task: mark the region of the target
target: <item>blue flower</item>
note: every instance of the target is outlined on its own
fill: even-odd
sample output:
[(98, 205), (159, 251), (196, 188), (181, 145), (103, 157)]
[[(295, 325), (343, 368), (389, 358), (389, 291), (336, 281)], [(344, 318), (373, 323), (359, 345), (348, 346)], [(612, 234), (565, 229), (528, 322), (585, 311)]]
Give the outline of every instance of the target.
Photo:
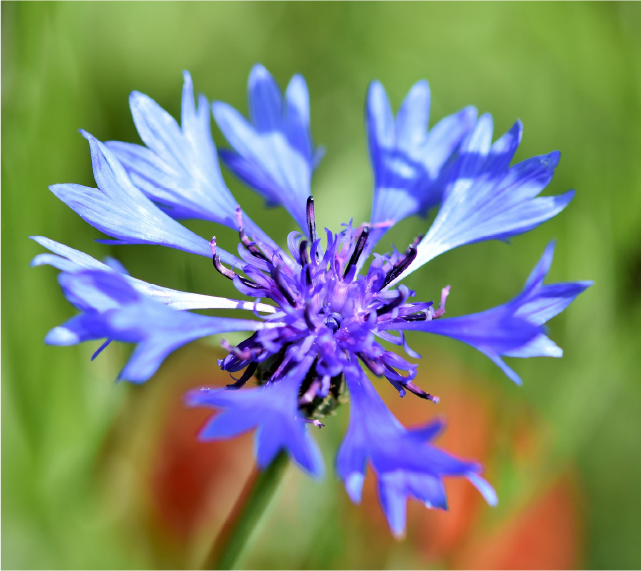
[(213, 102), (213, 113), (219, 127), (235, 151), (222, 150), (219, 155), (233, 173), (249, 186), (264, 196), (269, 206), (283, 205), (303, 229), (306, 223), (305, 202), (311, 192), (311, 176), (324, 154), (323, 148), (313, 148), (310, 130), (309, 97), (305, 79), (299, 75), (294, 75), (287, 88), (284, 99), (278, 86), (268, 71), (262, 65), (256, 65), (251, 72), (248, 85), (251, 125), (232, 107), (222, 102)]
[[(137, 383), (149, 379), (172, 351), (197, 337), (242, 330), (250, 335), (236, 346), (221, 342), (228, 355), (218, 361), (222, 370), (240, 374), (223, 390), (197, 390), (187, 394), (188, 405), (220, 409), (201, 434), (202, 439), (226, 438), (255, 429), (258, 465), (265, 468), (282, 449), (311, 476), (323, 475), (322, 459), (308, 430), (341, 403), (348, 389), (353, 404), (350, 425), (337, 459), (337, 470), (352, 500), (359, 501), (366, 466), (370, 462), (379, 480), (380, 500), (394, 535), (404, 533), (406, 500), (414, 497), (429, 507), (446, 508), (443, 477), (466, 477), (494, 505), (496, 496), (475, 462), (460, 460), (430, 444), (442, 427), (440, 420), (408, 431), (390, 414), (364, 373), (384, 378), (403, 396), (408, 392), (435, 403), (439, 399), (415, 384), (418, 365), (384, 346), (383, 341), (403, 348), (410, 358), (420, 357), (407, 344), (404, 331), (415, 330), (456, 338), (487, 354), (514, 382), (522, 382), (502, 357), (561, 356), (562, 352), (547, 336), (544, 324), (567, 307), (591, 282), (543, 284), (552, 260), (554, 243), (550, 244), (520, 294), (506, 304), (472, 315), (443, 318), (449, 287), (444, 288), (440, 304), (415, 299), (416, 293), (398, 282), (439, 254), (462, 245), (524, 233), (559, 213), (573, 197), (573, 191), (554, 197), (537, 197), (550, 181), (560, 156), (555, 152), (509, 166), (522, 136), (520, 122), (492, 144), (492, 119), (470, 107), (446, 118), (427, 131), (430, 93), (426, 81), (413, 86), (395, 119), (383, 88), (377, 81), (369, 87), (366, 118), (375, 184), (372, 220), (357, 227), (348, 222), (337, 233), (326, 229), (322, 241), (317, 232), (310, 179), (322, 153), (312, 145), (307, 87), (301, 76), (292, 77), (284, 96), (266, 69), (256, 65), (249, 78), (250, 122), (225, 103), (213, 103), (213, 114), (233, 150), (219, 152), (226, 165), (271, 205), (283, 205), (303, 230), (289, 234), (285, 249), (263, 233), (238, 206), (221, 177), (204, 96), (195, 105), (191, 77), (185, 72), (181, 125), (149, 98), (136, 92), (131, 97), (132, 115), (145, 146), (117, 142), (101, 143), (88, 134), (97, 189), (70, 184), (52, 186), (52, 191), (97, 229), (116, 239), (108, 243), (162, 245), (211, 258), (215, 270), (234, 284), (246, 301), (178, 291), (134, 278), (116, 260), (98, 261), (83, 253), (43, 237), (33, 238), (51, 252), (37, 255), (32, 264), (56, 266), (63, 293), (81, 313), (48, 333), (47, 343), (65, 345), (100, 339), (122, 341), (138, 345), (120, 377)], [(432, 226), (403, 252), (375, 254), (368, 266), (365, 260), (390, 226), (411, 215), (423, 215), (441, 203)], [(220, 248), (215, 237), (208, 241), (181, 226), (180, 218), (200, 218), (236, 229), (239, 234), (238, 257)], [(188, 310), (233, 308), (252, 312), (253, 320), (204, 316)], [(245, 386), (253, 378), (260, 387)]]
[(346, 367), (345, 374), (351, 397), (351, 415), (348, 431), (337, 457), (337, 473), (345, 483), (348, 494), (355, 503), (360, 503), (367, 464), (370, 461), (378, 479), (380, 500), (391, 530), (397, 536), (402, 536), (405, 530), (406, 502), (411, 496), (431, 508), (448, 509), (442, 477), (466, 477), (479, 489), (490, 505), (496, 505), (498, 500), (493, 489), (479, 474), (483, 469), (476, 463), (461, 460), (429, 444), (444, 429), (441, 420), (432, 421), (423, 426), (408, 430), (401, 425), (384, 404), (360, 368), (356, 367)]
[(59, 276), (60, 285), (66, 297), (81, 313), (50, 331), (45, 340), (50, 345), (73, 345), (84, 341), (101, 339), (122, 341), (137, 344), (137, 348), (120, 375), (121, 379), (137, 382), (143, 382), (153, 375), (166, 356), (182, 345), (201, 337), (232, 331), (251, 331), (270, 326), (261, 322), (230, 318), (212, 317), (175, 310), (137, 291), (119, 273), (99, 270), (83, 270), (73, 273), (62, 272)]
[(493, 126), (491, 116), (484, 114), (462, 146), (446, 182), (442, 204), (434, 221), (428, 232), (418, 245), (416, 258), (408, 269), (406, 275), (414, 271), (441, 253), (463, 245), (491, 239), (505, 239), (528, 231), (561, 212), (576, 194), (571, 190), (559, 196), (536, 197), (550, 182), (560, 158), (559, 151), (525, 160), (511, 167), (509, 165), (520, 142), (522, 133), (522, 125), (518, 120), (510, 131), (491, 145)]
[(186, 395), (186, 402), (191, 406), (204, 406), (218, 408), (225, 408), (224, 412), (210, 420), (201, 431), (200, 439), (205, 441), (236, 436), (249, 430), (257, 428), (255, 449), (258, 463), (261, 468), (267, 467), (281, 449), (286, 449), (299, 466), (314, 477), (321, 477), (324, 472), (322, 457), (316, 444), (306, 431), (305, 423), (299, 418), (297, 394), (304, 377), (314, 361), (308, 358), (301, 366), (288, 374), (277, 384), (236, 392), (203, 388), (194, 390)]
[(402, 330), (416, 330), (451, 337), (467, 343), (485, 354), (502, 369), (509, 378), (519, 385), (523, 382), (518, 375), (502, 361), (501, 356), (528, 358), (538, 356), (561, 357), (563, 352), (545, 333), (544, 323), (561, 312), (582, 292), (593, 283), (588, 281), (543, 285), (543, 281), (549, 270), (552, 261), (555, 243), (551, 242), (547, 247), (542, 257), (530, 275), (522, 292), (510, 302), (480, 313), (457, 317), (417, 322), (405, 322), (401, 319), (386, 324), (386, 328)]
[(388, 98), (382, 85), (375, 80), (370, 86), (367, 100), (366, 115), (370, 157), (374, 174), (374, 192), (373, 209), (371, 221), (374, 227), (370, 240), (370, 249), (388, 228), (411, 214), (423, 215), (441, 201), (444, 188), (438, 181), (446, 174), (442, 169), (452, 157), (463, 139), (474, 125), (477, 113), (476, 108), (468, 107), (455, 114), (444, 118), (427, 133), (430, 103), (430, 91), (427, 81), (420, 81), (411, 88), (394, 120)]
[(182, 310), (191, 309), (240, 309), (270, 313), (275, 311), (273, 306), (265, 304), (179, 291), (153, 284), (131, 277), (119, 263), (114, 264), (115, 260), (111, 260), (111, 264), (99, 262), (87, 254), (41, 236), (33, 236), (32, 239), (42, 246), (50, 250), (54, 254), (38, 254), (31, 263), (33, 267), (43, 265), (50, 265), (64, 272), (73, 273), (86, 269), (92, 269), (125, 274), (121, 276), (135, 289), (149, 297), (161, 302), (174, 309)]
[[(184, 71), (184, 83), (182, 99), (182, 127), (150, 97), (134, 91), (129, 98), (134, 121), (145, 146), (115, 141), (105, 143), (125, 168), (133, 183), (149, 198), (174, 219), (191, 218), (209, 220), (238, 230), (236, 212), (238, 205), (224, 183), (216, 157), (216, 149), (211, 135), (208, 99), (201, 94), (198, 99), (198, 107), (194, 103), (193, 83), (189, 73)], [(244, 222), (250, 231), (275, 247), (270, 238), (247, 217)]]
[[(74, 184), (58, 184), (50, 187), (51, 191), (90, 224), (102, 232), (118, 240), (99, 240), (104, 243), (123, 244), (157, 244), (208, 257), (211, 255), (208, 241), (196, 235), (167, 215), (145, 196), (141, 190), (134, 186), (122, 165), (111, 151), (103, 144), (87, 133), (84, 133), (90, 144), (94, 177), (99, 188), (92, 188)], [(238, 259), (227, 252), (220, 250), (220, 258), (234, 264)]]

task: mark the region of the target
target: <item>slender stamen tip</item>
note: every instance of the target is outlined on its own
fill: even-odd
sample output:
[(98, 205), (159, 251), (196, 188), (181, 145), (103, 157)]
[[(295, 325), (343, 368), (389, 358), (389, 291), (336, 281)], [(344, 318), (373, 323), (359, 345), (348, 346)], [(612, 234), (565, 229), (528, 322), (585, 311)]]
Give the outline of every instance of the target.
[(307, 197), (306, 212), (306, 216), (309, 234), (309, 238), (311, 239), (312, 243), (316, 240), (316, 223), (315, 216), (314, 199), (311, 195)]
[(216, 238), (217, 237), (213, 236), (209, 243), (212, 255), (213, 256), (217, 255), (216, 254)]
[(449, 294), (450, 290), (450, 286), (448, 285), (442, 289), (440, 304), (438, 309), (434, 312), (433, 317), (435, 319), (442, 317), (445, 313), (446, 300)]
[(235, 211), (236, 215), (236, 218), (239, 231), (243, 231), (242, 214), (242, 210), (240, 206), (237, 206)]
[(426, 398), (435, 404), (437, 404), (440, 402), (440, 398), (437, 396), (428, 394)]

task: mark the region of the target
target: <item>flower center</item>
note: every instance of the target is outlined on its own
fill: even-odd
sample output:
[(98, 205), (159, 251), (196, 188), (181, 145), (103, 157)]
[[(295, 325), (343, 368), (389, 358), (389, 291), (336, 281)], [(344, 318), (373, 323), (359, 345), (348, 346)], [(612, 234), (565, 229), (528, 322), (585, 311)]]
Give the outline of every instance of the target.
[[(307, 202), (308, 238), (295, 231), (288, 236), (289, 258), (265, 244), (254, 242), (244, 233), (240, 208), (237, 215), (241, 245), (239, 253), (245, 263), (242, 269), (246, 278), (223, 266), (216, 252), (215, 237), (211, 243), (213, 263), (218, 272), (232, 280), (239, 291), (251, 297), (271, 299), (279, 308), (275, 313), (262, 317), (270, 326), (257, 332), (235, 347), (223, 342), (230, 355), (219, 362), (223, 370), (244, 372), (229, 388), (240, 388), (254, 375), (260, 384), (276, 383), (302, 363), (314, 361), (301, 384), (299, 405), (306, 418), (317, 418), (333, 410), (340, 400), (344, 385), (342, 372), (349, 364), (359, 360), (376, 375), (386, 377), (402, 396), (409, 390), (424, 398), (435, 399), (411, 383), (416, 373), (416, 366), (384, 348), (376, 341), (376, 337), (404, 347), (411, 355), (416, 356), (407, 346), (402, 331), (397, 337), (387, 333), (389, 321), (427, 320), (437, 316), (431, 303), (407, 303), (415, 294), (402, 284), (396, 289), (387, 287), (401, 275), (416, 257), (416, 246), (412, 243), (405, 254), (377, 255), (365, 273), (361, 272), (365, 250), (370, 232), (368, 224), (355, 229), (350, 222), (336, 235), (326, 229), (326, 246), (322, 253), (316, 231), (313, 198)], [(385, 321), (386, 328), (378, 328)]]

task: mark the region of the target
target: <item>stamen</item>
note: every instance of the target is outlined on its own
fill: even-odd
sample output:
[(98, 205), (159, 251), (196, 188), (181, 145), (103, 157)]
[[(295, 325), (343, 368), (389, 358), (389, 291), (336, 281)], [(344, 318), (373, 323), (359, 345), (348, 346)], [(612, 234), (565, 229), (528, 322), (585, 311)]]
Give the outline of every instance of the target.
[(304, 314), (304, 319), (307, 325), (312, 331), (316, 331), (317, 327), (312, 318), (312, 309), (311, 304), (307, 303), (305, 307)]
[(414, 244), (410, 245), (404, 258), (397, 263), (386, 275), (382, 285), (381, 290), (383, 288), (393, 281), (405, 271), (409, 265), (413, 262), (417, 255), (417, 250)]
[(316, 226), (315, 215), (314, 198), (310, 195), (307, 199), (307, 205), (306, 209), (307, 221), (309, 232), (309, 236), (312, 243), (316, 241)]
[(286, 369), (289, 365), (292, 359), (291, 352), (288, 351), (276, 369), (271, 375), (268, 382), (274, 382), (281, 379)]
[(309, 243), (307, 240), (303, 240), (300, 242), (299, 249), (299, 254), (301, 261), (301, 265), (307, 265), (311, 262), (310, 261), (308, 254), (308, 250), (307, 250)]
[(276, 284), (279, 290), (291, 306), (295, 307), (296, 304), (291, 292), (290, 291), (282, 277), (282, 273), (279, 266), (276, 266), (272, 274)]
[(236, 215), (239, 232), (239, 235), (241, 242), (244, 246), (253, 256), (261, 259), (267, 262), (272, 262), (258, 247), (254, 242), (252, 242), (245, 232), (242, 220), (242, 211), (239, 205), (236, 209)]
[(403, 320), (410, 322), (419, 321), (423, 321), (427, 320), (427, 314), (423, 312), (419, 313), (416, 313), (408, 315), (402, 317)]
[(419, 397), (430, 401), (437, 405), (440, 401), (440, 398), (437, 396), (431, 395), (422, 390), (422, 389), (413, 383), (410, 381), (402, 385), (411, 392)]
[(390, 312), (407, 301), (410, 291), (406, 286), (401, 285), (399, 288), (397, 297), (395, 298), (389, 303), (377, 309), (376, 312), (377, 316), (380, 316)]
[(437, 319), (443, 316), (445, 312), (445, 308), (446, 300), (449, 294), (450, 287), (449, 285), (442, 289), (441, 298), (439, 308), (435, 312), (432, 319)]
[(303, 422), (307, 423), (312, 424), (318, 427), (319, 429), (325, 426), (325, 425), (320, 422), (320, 420), (314, 419), (303, 419), (302, 418)]
[(365, 247), (369, 234), (370, 230), (369, 226), (365, 226), (361, 232), (358, 237), (354, 250), (350, 259), (345, 269), (343, 274), (343, 278), (345, 278), (349, 272), (357, 263)]
[(373, 360), (368, 357), (362, 353), (357, 353), (357, 355), (370, 370), (374, 374), (380, 377), (385, 373), (385, 369), (384, 365)]
[(310, 263), (310, 259), (308, 251), (309, 242), (306, 240), (302, 240), (299, 246), (299, 256), (301, 261), (301, 265), (303, 266), (305, 273), (306, 285), (311, 286), (312, 284)]
[(414, 240), (412, 243), (413, 246), (417, 247), (424, 237), (424, 235), (418, 235)]
[(234, 278), (238, 277), (243, 284), (254, 289), (263, 289), (258, 284), (241, 276), (239, 276), (234, 272), (224, 266), (221, 262), (219, 257), (216, 252), (216, 239), (214, 236), (210, 242), (210, 247), (212, 254), (212, 259), (214, 267), (220, 274), (233, 281)]
[(216, 252), (216, 237), (214, 236), (210, 242), (210, 247), (212, 254), (212, 259), (214, 267), (220, 274), (226, 277), (232, 281), (236, 275), (233, 271), (223, 266), (221, 262), (219, 257)]
[(242, 375), (239, 379), (235, 379), (232, 375), (232, 377), (236, 382), (232, 384), (227, 384), (226, 387), (229, 390), (237, 390), (241, 388), (254, 374), (257, 368), (258, 364), (257, 362), (251, 362), (247, 367)]

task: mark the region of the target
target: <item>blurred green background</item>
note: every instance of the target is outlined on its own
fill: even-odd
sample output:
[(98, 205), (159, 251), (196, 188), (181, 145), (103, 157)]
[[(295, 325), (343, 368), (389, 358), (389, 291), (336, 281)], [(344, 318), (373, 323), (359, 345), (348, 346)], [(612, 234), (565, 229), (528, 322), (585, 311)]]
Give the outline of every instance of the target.
[[(180, 396), (186, 387), (226, 381), (216, 370), (217, 348), (209, 341), (195, 343), (169, 358), (156, 378), (142, 388), (113, 383), (128, 350), (111, 346), (95, 363), (88, 360), (95, 347), (54, 348), (43, 345), (45, 332), (73, 315), (50, 268), (29, 269), (29, 260), (43, 249), (26, 237), (41, 234), (97, 257), (116, 255), (136, 277), (179, 289), (223, 295), (233, 293), (202, 259), (156, 247), (108, 247), (92, 241), (101, 236), (46, 190), (53, 183), (74, 182), (93, 186), (88, 149), (79, 127), (104, 140), (139, 141), (128, 109), (128, 94), (136, 88), (179, 117), (182, 69), (190, 70), (197, 90), (246, 111), (246, 79), (253, 63), (263, 62), (283, 87), (294, 72), (303, 73), (310, 88), (314, 139), (328, 149), (313, 182), (319, 223), (333, 229), (352, 216), (358, 223), (369, 216), (371, 187), (362, 109), (369, 80), (382, 80), (396, 109), (412, 83), (426, 77), (432, 86), (432, 122), (470, 103), (494, 116), (497, 137), (519, 117), (526, 127), (517, 160), (558, 149), (563, 157), (548, 193), (577, 188), (576, 198), (562, 215), (507, 245), (498, 242), (471, 245), (442, 256), (407, 281), (427, 299), (438, 298), (441, 286), (452, 284), (449, 315), (483, 310), (516, 294), (550, 238), (559, 240), (549, 281), (592, 279), (597, 283), (550, 325), (551, 335), (566, 352), (563, 360), (539, 359), (512, 363), (526, 382), (517, 389), (484, 356), (449, 339), (410, 339), (423, 355), (421, 385), (466, 404), (456, 410), (444, 397), (440, 410), (404, 401), (394, 409), (404, 423), (403, 405), (416, 412), (416, 422), (441, 411), (461, 438), (451, 449), (464, 455), (471, 441), (485, 433), (483, 459), (502, 499), (498, 509), (457, 507), (456, 491), (449, 493), (453, 510), (468, 522), (453, 540), (434, 540), (453, 520), (420, 520), (424, 510), (411, 512), (408, 540), (395, 543), (381, 526), (375, 499), (353, 509), (330, 467), (349, 415), (344, 409), (316, 436), (330, 470), (320, 485), (290, 469), (286, 491), (279, 495), (242, 564), (254, 568), (528, 566), (641, 567), (641, 358), (641, 6), (637, 3), (112, 3), (2, 2), (2, 568), (140, 568), (197, 566), (251, 467), (251, 439), (223, 445), (196, 445), (193, 436), (206, 415), (181, 409)], [(225, 173), (229, 186), (250, 215), (282, 244), (295, 225), (282, 210), (264, 211), (260, 200)], [(562, 554), (565, 558), (484, 560), (478, 546)], [(389, 234), (400, 247), (426, 229), (427, 223), (415, 217)], [(234, 249), (236, 236), (203, 223), (187, 224), (206, 237), (217, 231), (223, 248)], [(568, 521), (555, 546), (545, 544), (546, 527)], [(223, 147), (222, 135), (214, 128), (215, 143)], [(556, 481), (570, 482), (550, 495)]]

